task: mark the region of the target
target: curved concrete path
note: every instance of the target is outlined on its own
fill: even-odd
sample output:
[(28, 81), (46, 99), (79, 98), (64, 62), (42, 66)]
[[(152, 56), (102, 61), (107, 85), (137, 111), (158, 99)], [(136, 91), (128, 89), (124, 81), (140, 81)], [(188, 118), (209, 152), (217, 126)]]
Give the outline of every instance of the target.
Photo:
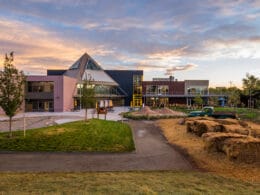
[(121, 171), (144, 170), (194, 170), (193, 166), (178, 152), (170, 145), (167, 142), (161, 133), (160, 129), (157, 128), (152, 121), (130, 121), (129, 124), (131, 125), (133, 132), (136, 149), (134, 152), (117, 154), (119, 153), (77, 153), (55, 152), (52, 153), (44, 152), (39, 153), (21, 152), (0, 153), (0, 171), (3, 172), (7, 171), (26, 172), (57, 172), (92, 171)]

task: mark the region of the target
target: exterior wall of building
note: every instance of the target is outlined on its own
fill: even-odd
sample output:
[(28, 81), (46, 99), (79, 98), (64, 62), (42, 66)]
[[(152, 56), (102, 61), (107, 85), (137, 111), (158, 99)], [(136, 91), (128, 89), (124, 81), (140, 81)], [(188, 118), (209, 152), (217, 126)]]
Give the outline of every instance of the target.
[[(208, 94), (209, 80), (185, 80), (185, 94), (193, 94), (193, 95), (195, 94), (206, 95)], [(189, 89), (198, 89), (194, 92), (190, 92)]]
[(77, 79), (65, 76), (63, 76), (63, 111), (72, 111), (70, 110), (74, 109), (74, 95), (76, 95)]
[(194, 80), (178, 81), (170, 79), (163, 79), (159, 78), (161, 79), (155, 79), (152, 81), (144, 81), (143, 84), (143, 90), (144, 102), (148, 104), (149, 105), (157, 106), (164, 105), (185, 104), (189, 105), (192, 104), (194, 98), (197, 94), (201, 95), (205, 102), (209, 101), (208, 100), (208, 91), (209, 81), (207, 80)]
[[(54, 82), (54, 90), (53, 95), (54, 111), (57, 112), (62, 112), (63, 110), (63, 76), (28, 76), (27, 78), (27, 82), (30, 81), (36, 81), (34, 82), (43, 81), (50, 81)], [(35, 93), (33, 94), (29, 94), (32, 95), (39, 96), (40, 98), (41, 94), (42, 93)], [(42, 95), (44, 95), (43, 93)]]
[(0, 106), (0, 116), (3, 115), (5, 115), (5, 113)]
[[(168, 86), (168, 93), (164, 95), (184, 95), (185, 93), (184, 89), (185, 83), (184, 81), (143, 81), (143, 95), (146, 95), (147, 93), (147, 86)], [(159, 94), (153, 94), (156, 95), (161, 95)]]
[(130, 102), (132, 101), (133, 91), (133, 75), (143, 75), (143, 71), (141, 70), (105, 70), (106, 73), (111, 77), (119, 84), (120, 88), (124, 90), (127, 94), (127, 96), (125, 99), (125, 106), (130, 106)]

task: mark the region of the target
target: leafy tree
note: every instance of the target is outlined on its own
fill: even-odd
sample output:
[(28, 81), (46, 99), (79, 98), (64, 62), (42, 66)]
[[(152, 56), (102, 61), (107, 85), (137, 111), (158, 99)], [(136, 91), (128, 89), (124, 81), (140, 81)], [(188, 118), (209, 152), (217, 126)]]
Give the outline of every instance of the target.
[(247, 95), (251, 94), (249, 93), (256, 90), (260, 90), (260, 80), (259, 78), (254, 76), (255, 75), (250, 75), (248, 72), (246, 75), (246, 78), (243, 78), (242, 83), (243, 81), (243, 85), (244, 93)]
[(218, 97), (216, 96), (213, 96), (209, 97), (209, 105), (213, 106), (217, 106), (218, 104)]
[(194, 100), (194, 104), (198, 106), (202, 106), (203, 104), (203, 100), (200, 95), (196, 95), (198, 96), (195, 96)]
[(241, 90), (236, 87), (232, 87), (228, 88), (228, 102), (229, 106), (234, 107), (236, 107), (240, 102), (240, 100)]
[(93, 79), (89, 74), (89, 77), (83, 82), (82, 95), (81, 100), (82, 104), (85, 109), (85, 121), (87, 121), (87, 114), (88, 108), (92, 108), (95, 107), (96, 100), (95, 99), (95, 89), (93, 83)]
[[(249, 105), (247, 106), (252, 107), (252, 96), (257, 95), (255, 94), (259, 93), (260, 89), (260, 80), (259, 78), (254, 76), (255, 75), (249, 75), (251, 74), (247, 73), (245, 78), (242, 80), (243, 84), (243, 89), (244, 89), (243, 93), (248, 96), (249, 96)], [(257, 99), (255, 101), (257, 107), (259, 103), (259, 100)]]
[(26, 79), (23, 72), (22, 71), (18, 71), (13, 64), (14, 58), (13, 52), (11, 52), (9, 56), (6, 53), (4, 63), (4, 67), (3, 71), (0, 71), (0, 105), (4, 111), (5, 113), (9, 118), (9, 136), (12, 137), (12, 119), (21, 105), (23, 101), (24, 97), (24, 86)]
[(209, 92), (210, 94), (219, 95), (226, 95), (228, 90), (226, 87), (218, 87), (214, 88), (209, 88)]

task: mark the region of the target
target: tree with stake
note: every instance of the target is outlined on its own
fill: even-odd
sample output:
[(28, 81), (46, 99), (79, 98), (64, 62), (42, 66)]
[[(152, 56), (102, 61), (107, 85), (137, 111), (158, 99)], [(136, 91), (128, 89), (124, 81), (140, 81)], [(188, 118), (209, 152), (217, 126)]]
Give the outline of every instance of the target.
[(83, 83), (82, 93), (81, 100), (82, 104), (85, 109), (85, 121), (87, 121), (87, 114), (88, 108), (92, 108), (95, 107), (95, 91), (93, 83), (94, 79), (90, 76), (92, 75), (88, 75), (88, 78), (85, 79)]
[(5, 113), (9, 118), (9, 136), (12, 137), (12, 119), (15, 114), (20, 107), (23, 101), (24, 97), (24, 86), (26, 79), (25, 75), (21, 70), (20, 73), (13, 64), (14, 58), (13, 52), (11, 52), (9, 56), (6, 53), (4, 63), (4, 67), (3, 71), (0, 71), (0, 108), (1, 106)]

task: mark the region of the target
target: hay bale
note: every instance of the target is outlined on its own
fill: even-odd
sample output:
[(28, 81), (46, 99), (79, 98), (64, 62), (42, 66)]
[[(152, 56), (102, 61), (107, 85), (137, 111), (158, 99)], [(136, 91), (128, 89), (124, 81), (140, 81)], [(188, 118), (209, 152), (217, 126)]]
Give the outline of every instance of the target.
[(251, 135), (251, 136), (256, 138), (260, 138), (260, 130), (256, 129), (251, 129), (249, 135)]
[(207, 117), (189, 117), (185, 119), (187, 120), (185, 121), (194, 121), (192, 122), (202, 120), (213, 121), (214, 119), (215, 118)]
[(227, 139), (224, 141), (223, 150), (225, 152), (227, 156), (230, 160), (234, 160), (239, 162), (252, 163), (257, 162), (255, 163), (260, 163), (260, 139), (256, 138), (253, 138), (249, 136), (250, 137), (242, 138), (233, 138)]
[(226, 119), (217, 119), (213, 120), (221, 124), (226, 125), (239, 125), (239, 120), (235, 119), (228, 118)]
[(195, 121), (193, 126), (193, 130), (192, 132), (197, 135), (200, 136), (204, 133), (206, 133), (208, 131), (208, 127), (206, 123), (202, 121)]
[(213, 121), (215, 120), (208, 120), (210, 121), (206, 120), (201, 120), (200, 123), (205, 123), (203, 124), (207, 126), (207, 132), (222, 132), (224, 131), (223, 126), (224, 125), (218, 124), (220, 123)]
[(224, 132), (227, 132), (240, 134), (245, 135), (249, 135), (250, 131), (250, 129), (248, 128), (243, 127), (239, 124), (235, 124), (231, 125), (223, 125)]
[(243, 127), (248, 128), (249, 126), (247, 122), (239, 120), (238, 123)]
[(212, 132), (208, 133), (204, 133), (202, 137), (205, 144), (203, 148), (210, 152), (224, 152), (223, 149), (224, 145), (224, 141), (227, 139), (234, 138), (246, 138), (246, 136), (245, 135), (241, 135), (232, 133), (223, 133), (215, 132)]
[(192, 121), (188, 121), (186, 122), (187, 126), (187, 132), (191, 132), (199, 136), (203, 136), (201, 135), (208, 132), (223, 132), (223, 125), (220, 124), (212, 120), (205, 120), (200, 119), (202, 120)]
[(193, 130), (194, 126), (193, 128), (194, 124), (193, 126), (194, 123), (190, 121), (189, 121), (187, 122), (186, 123), (186, 130), (188, 133), (192, 133), (193, 131)]

